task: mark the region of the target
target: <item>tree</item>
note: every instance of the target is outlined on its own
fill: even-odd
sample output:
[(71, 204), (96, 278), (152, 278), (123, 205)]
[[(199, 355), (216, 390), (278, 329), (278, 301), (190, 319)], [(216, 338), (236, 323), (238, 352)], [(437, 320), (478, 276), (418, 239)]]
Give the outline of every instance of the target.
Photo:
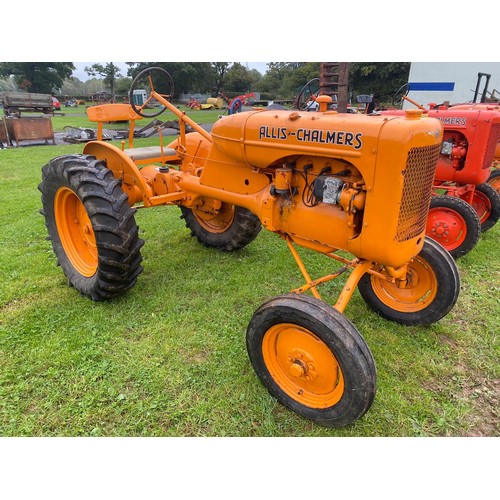
[(224, 91), (231, 93), (240, 94), (250, 92), (254, 78), (253, 74), (244, 66), (240, 63), (236, 62), (229, 68), (226, 75), (224, 87)]
[(38, 93), (45, 93), (52, 94), (62, 87), (64, 79), (70, 78), (75, 67), (73, 63), (69, 62), (6, 62), (0, 64), (0, 77), (9, 77), (14, 74), (14, 79), (17, 86), (29, 92)]
[(225, 74), (226, 74), (229, 67), (230, 62), (212, 62), (211, 65), (215, 71), (215, 94), (218, 96), (223, 86)]
[(109, 86), (111, 94), (114, 98), (115, 94), (115, 85), (116, 79), (122, 77), (122, 76), (119, 72), (120, 67), (115, 66), (111, 61), (104, 66), (102, 64), (96, 63), (89, 67), (85, 67), (85, 70), (89, 76), (96, 76), (98, 75), (104, 77), (103, 81), (105, 85)]
[(350, 64), (349, 73), (349, 88), (355, 95), (364, 94), (373, 94), (379, 102), (389, 102), (396, 91), (404, 84), (408, 82), (408, 79), (411, 63), (407, 62), (358, 62)]

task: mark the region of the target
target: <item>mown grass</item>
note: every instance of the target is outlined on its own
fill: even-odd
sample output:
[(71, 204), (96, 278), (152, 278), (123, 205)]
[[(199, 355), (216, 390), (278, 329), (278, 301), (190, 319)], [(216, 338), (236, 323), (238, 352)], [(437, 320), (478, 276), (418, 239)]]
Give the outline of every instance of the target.
[[(205, 248), (194, 240), (179, 218), (180, 212), (175, 206), (137, 211), (136, 218), (146, 244), (142, 250), (144, 270), (135, 287), (113, 302), (93, 303), (68, 287), (47, 240), (43, 218), (39, 213), (41, 168), (51, 157), (81, 151), (81, 145), (16, 147), (0, 151), (0, 221), (2, 233), (0, 260), (0, 436), (492, 436), (498, 436), (499, 366), (498, 361), (499, 289), (498, 225), (483, 235), (477, 247), (458, 262), (462, 283), (459, 301), (448, 317), (429, 327), (405, 327), (386, 321), (369, 311), (357, 291), (345, 312), (364, 336), (373, 353), (378, 369), (378, 392), (371, 410), (351, 427), (330, 430), (314, 425), (283, 407), (269, 395), (252, 370), (245, 348), (245, 329), (254, 311), (266, 300), (302, 285), (302, 278), (284, 243), (274, 234), (264, 231), (246, 249), (228, 254)], [(315, 253), (301, 251), (314, 277), (331, 272), (328, 262)], [(335, 302), (344, 281), (338, 280), (324, 286), (321, 296), (330, 303)], [(154, 139), (137, 140), (137, 147)]]

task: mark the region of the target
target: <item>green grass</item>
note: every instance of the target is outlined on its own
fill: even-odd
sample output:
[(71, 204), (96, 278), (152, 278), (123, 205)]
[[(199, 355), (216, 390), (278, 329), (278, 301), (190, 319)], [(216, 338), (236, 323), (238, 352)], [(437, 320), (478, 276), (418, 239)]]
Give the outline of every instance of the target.
[[(190, 237), (175, 206), (138, 211), (136, 217), (145, 245), (142, 250), (144, 270), (135, 287), (113, 302), (93, 303), (68, 287), (46, 237), (38, 187), (42, 166), (52, 157), (81, 151), (81, 145), (17, 147), (0, 151), (0, 221), (2, 232), (0, 259), (0, 436), (489, 436), (498, 436), (499, 366), (498, 334), (500, 305), (499, 226), (484, 234), (476, 248), (458, 262), (462, 285), (458, 304), (443, 320), (429, 327), (405, 327), (386, 321), (369, 311), (357, 291), (345, 312), (365, 338), (374, 355), (378, 372), (378, 392), (371, 410), (352, 426), (341, 429), (327, 429), (314, 425), (283, 407), (269, 395), (252, 370), (245, 348), (245, 329), (254, 311), (267, 299), (287, 292), (304, 283), (285, 244), (275, 235), (265, 230), (244, 250), (228, 254), (206, 249)], [(331, 261), (301, 250), (313, 277), (328, 273)], [(335, 302), (344, 281), (339, 279), (324, 286), (322, 296), (330, 303)], [(137, 141), (137, 146), (152, 143), (150, 139)]]

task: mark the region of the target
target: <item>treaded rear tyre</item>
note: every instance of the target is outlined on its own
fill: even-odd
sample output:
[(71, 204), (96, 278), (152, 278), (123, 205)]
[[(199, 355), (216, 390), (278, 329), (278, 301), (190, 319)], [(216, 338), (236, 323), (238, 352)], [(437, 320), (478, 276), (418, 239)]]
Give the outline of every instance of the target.
[(321, 300), (303, 295), (289, 294), (271, 299), (258, 308), (248, 326), (246, 339), (248, 355), (256, 373), (265, 387), (279, 402), (303, 417), (325, 427), (339, 427), (351, 424), (364, 415), (372, 405), (376, 392), (376, 367), (371, 353), (364, 339), (354, 326), (344, 315)]
[(42, 211), (52, 247), (57, 257), (57, 262), (68, 279), (68, 283), (83, 294), (96, 301), (111, 299), (123, 293), (135, 284), (138, 276), (142, 271), (140, 250), (144, 242), (138, 236), (138, 227), (133, 216), (136, 210), (128, 205), (128, 196), (121, 190), (121, 181), (115, 179), (112, 172), (106, 167), (105, 162), (88, 155), (68, 155), (52, 159), (42, 170), (42, 181), (38, 187), (42, 194)]
[(180, 218), (184, 219), (186, 227), (191, 230), (191, 236), (196, 238), (199, 242), (208, 247), (213, 247), (223, 251), (234, 251), (242, 248), (247, 245), (255, 239), (259, 233), (262, 227), (259, 218), (247, 209), (242, 207), (223, 203), (218, 214), (211, 215), (200, 210), (192, 209), (180, 206), (182, 214)]

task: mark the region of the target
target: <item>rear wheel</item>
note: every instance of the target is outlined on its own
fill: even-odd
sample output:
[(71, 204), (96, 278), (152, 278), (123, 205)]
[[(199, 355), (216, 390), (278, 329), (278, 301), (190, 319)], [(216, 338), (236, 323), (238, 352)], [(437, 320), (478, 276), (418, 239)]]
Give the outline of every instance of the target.
[(472, 206), (478, 215), (481, 225), (481, 231), (484, 232), (493, 227), (500, 217), (500, 195), (493, 186), (487, 183), (483, 183), (475, 187), (472, 203)]
[[(426, 238), (422, 251), (408, 264), (407, 282), (404, 286), (392, 283), (378, 276), (367, 273), (362, 277), (358, 284), (358, 289), (363, 299), (370, 308), (387, 319), (406, 325), (426, 325), (436, 322), (447, 314), (455, 304), (460, 290), (460, 282), (458, 270), (455, 262), (444, 248), (430, 238)], [(380, 266), (379, 272), (384, 273), (384, 268)]]
[(465, 255), (473, 249), (478, 242), (481, 232), (481, 226), (479, 218), (473, 207), (461, 199), (454, 196), (440, 195), (431, 198), (429, 213), (427, 218), (426, 235), (441, 244), (455, 259)]
[(500, 169), (496, 168), (492, 170), (490, 175), (488, 179), (487, 178), (487, 183), (490, 185), (500, 194)]
[(140, 249), (144, 243), (138, 236), (138, 230), (134, 216), (135, 210), (129, 206), (127, 195), (122, 191), (120, 183), (102, 161), (92, 156), (71, 155), (52, 159), (42, 170), (42, 181), (38, 188), (42, 194), (42, 212), (48, 232), (58, 263), (67, 277), (69, 283), (82, 293), (97, 301), (113, 298), (133, 286), (142, 270)]
[(196, 237), (201, 244), (210, 247), (214, 247), (224, 251), (233, 251), (241, 248), (247, 245), (256, 238), (261, 229), (260, 219), (247, 209), (226, 203), (222, 203), (220, 209), (216, 211), (204, 211), (197, 209), (190, 209), (183, 206), (180, 207), (182, 212), (181, 218), (185, 219), (185, 226), (191, 230), (191, 236)]
[(376, 368), (370, 351), (363, 338), (345, 316), (322, 301), (308, 296), (291, 294), (272, 299), (261, 306), (254, 314), (247, 329), (247, 349), (253, 368), (263, 384), (278, 401), (298, 414), (323, 426), (338, 427), (350, 424), (364, 415), (371, 405), (376, 394)]

